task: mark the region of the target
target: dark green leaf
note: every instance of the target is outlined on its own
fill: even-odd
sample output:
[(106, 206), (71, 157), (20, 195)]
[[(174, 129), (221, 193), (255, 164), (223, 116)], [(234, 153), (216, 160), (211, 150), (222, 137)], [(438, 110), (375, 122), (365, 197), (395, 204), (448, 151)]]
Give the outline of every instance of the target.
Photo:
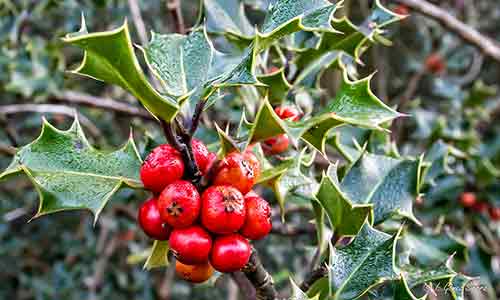
[(154, 115), (168, 121), (174, 118), (179, 108), (173, 99), (160, 95), (151, 85), (147, 80), (134, 53), (128, 27), (126, 22), (120, 27), (114, 30), (88, 34), (85, 27), (85, 23), (82, 21), (82, 29), (76, 34), (68, 34), (63, 40), (68, 43), (75, 45), (85, 50), (84, 58), (80, 66), (72, 72), (117, 85), (127, 90), (131, 93)]
[(319, 188), (319, 190), (315, 196), (321, 204), (328, 216), (334, 232), (336, 236), (355, 236), (359, 231), (367, 219), (372, 219), (373, 208), (373, 204), (353, 204), (341, 191), (336, 180), (325, 174), (324, 173)]
[(60, 131), (44, 120), (41, 134), (35, 141), (19, 149), (9, 167), (0, 175), (0, 179), (12, 174), (24, 172), (32, 182), (39, 194), (40, 200), (39, 208), (36, 217), (64, 210), (87, 209), (93, 213), (96, 220), (104, 207), (113, 194), (124, 185), (135, 188), (142, 188), (139, 176), (139, 171), (141, 164), (141, 160), (132, 138), (120, 149), (113, 152), (98, 151), (91, 146), (85, 136), (77, 120), (73, 124), (67, 131)]
[(333, 248), (330, 256), (330, 281), (333, 291), (333, 299), (354, 299), (359, 297), (374, 287), (386, 281), (393, 280), (397, 277), (394, 264), (395, 258), (395, 247), (400, 231), (392, 237), (389, 235), (373, 228), (366, 222), (359, 233), (351, 243), (347, 246), (339, 249)]

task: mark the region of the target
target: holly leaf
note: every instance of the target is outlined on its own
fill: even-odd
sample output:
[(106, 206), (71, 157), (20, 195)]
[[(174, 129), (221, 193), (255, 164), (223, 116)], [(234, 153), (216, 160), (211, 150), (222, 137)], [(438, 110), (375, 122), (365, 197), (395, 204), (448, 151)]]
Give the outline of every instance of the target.
[[(408, 288), (408, 293), (414, 297), (417, 298), (411, 290), (414, 289), (418, 286), (425, 284), (428, 288), (433, 288), (434, 284), (446, 288), (452, 287), (454, 282), (455, 286), (449, 290), (456, 290), (451, 294), (456, 293), (460, 294), (464, 292), (459, 289), (463, 289), (468, 281), (473, 279), (457, 273), (451, 267), (451, 262), (454, 256), (451, 256), (445, 261), (436, 266), (428, 267), (423, 269), (408, 265), (400, 267), (401, 276), (405, 278)], [(453, 281), (457, 276), (461, 276), (455, 282)], [(466, 277), (470, 280), (465, 281)]]
[(34, 218), (44, 215), (65, 210), (86, 209), (92, 212), (96, 222), (100, 213), (110, 198), (122, 187), (143, 188), (139, 176), (139, 170), (142, 162), (131, 135), (129, 141), (121, 148), (112, 152), (106, 152), (97, 150), (91, 146), (85, 136), (77, 119), (69, 129), (65, 131), (58, 130), (44, 119), (41, 134), (35, 141), (19, 149), (7, 169), (0, 176), (1, 180), (9, 175), (20, 173), (26, 174), (37, 190), (40, 198), (39, 208)]
[(325, 148), (326, 140), (331, 129), (345, 125), (351, 125), (370, 129), (383, 130), (381, 124), (403, 115), (395, 111), (386, 105), (371, 92), (370, 87), (371, 76), (357, 81), (350, 81), (346, 71), (344, 71), (343, 81), (341, 87), (336, 96), (324, 109), (315, 116), (307, 120), (293, 123), (287, 122), (287, 132), (292, 139), (302, 138), (321, 153), (325, 153)]
[(427, 299), (427, 295), (425, 295), (419, 298), (415, 296), (408, 285), (408, 283), (405, 277), (401, 276), (400, 280), (395, 284), (394, 289), (394, 299), (403, 300), (423, 300)]
[(297, 157), (292, 160), (292, 164), (282, 173), (272, 180), (272, 185), (275, 195), (280, 206), (281, 217), (284, 222), (285, 202), (293, 193), (306, 198), (311, 198), (313, 191), (317, 189), (317, 182), (312, 177), (303, 175), (301, 168), (303, 161), (306, 157), (306, 148), (304, 148)]
[[(367, 219), (371, 221), (373, 218), (373, 204), (353, 204), (341, 191), (338, 182), (323, 172), (323, 176), (319, 186), (318, 192), (316, 193), (315, 198), (319, 201), (329, 217), (330, 223), (336, 235), (341, 236), (355, 236), (359, 231)], [(335, 171), (329, 170), (328, 173), (331, 173)]]
[(290, 278), (290, 282), (292, 289), (292, 293), (289, 299), (298, 300), (315, 300), (319, 299), (319, 295), (317, 295), (311, 298), (304, 292), (300, 289), (300, 287), (296, 284), (292, 278)]
[(336, 10), (341, 4), (333, 4), (325, 0), (301, 0), (293, 1), (279, 0), (270, 4), (266, 17), (259, 31), (257, 31), (255, 41), (257, 51), (267, 48), (275, 41), (286, 35), (299, 31), (328, 31), (335, 32), (330, 23)]
[(271, 104), (281, 104), (286, 98), (287, 94), (291, 87), (285, 76), (284, 72), (284, 68), (282, 68), (277, 71), (269, 74), (262, 75), (257, 77), (259, 81), (267, 86), (267, 97)]
[(377, 0), (371, 14), (360, 26), (356, 26), (345, 17), (338, 19), (332, 19), (330, 25), (334, 30), (324, 32), (321, 36), (319, 43), (315, 46), (300, 52), (293, 62), (297, 65), (298, 70), (302, 70), (296, 78), (304, 78), (312, 75), (314, 76), (322, 70), (327, 68), (339, 60), (343, 53), (352, 57), (356, 62), (361, 63), (360, 57), (369, 47), (369, 46), (377, 41), (387, 43), (387, 41), (381, 37), (384, 32), (384, 27), (405, 17), (398, 15), (383, 7), (378, 0)]
[(452, 295), (455, 300), (465, 300), (464, 293), (465, 288), (467, 284), (471, 281), (475, 280), (477, 278), (473, 278), (463, 275), (464, 274), (459, 274), (450, 279), (448, 287)]
[(377, 230), (370, 226), (366, 221), (359, 233), (349, 245), (339, 249), (335, 248), (331, 248), (329, 267), (329, 277), (332, 289), (333, 299), (354, 299), (363, 295), (376, 286), (384, 282), (392, 280), (397, 276), (395, 269), (395, 252), (396, 242), (401, 231), (401, 229), (392, 237), (385, 233)]
[(429, 235), (411, 233), (407, 233), (404, 237), (402, 243), (409, 249), (412, 259), (422, 265), (427, 265), (434, 264), (437, 262), (441, 262), (447, 259), (450, 253), (455, 253), (455, 257), (462, 260), (467, 260), (467, 246), (465, 242), (447, 232), (437, 234)]
[(360, 156), (363, 152), (363, 146), (368, 139), (370, 134), (370, 131), (366, 129), (347, 125), (335, 129), (330, 132), (331, 136), (327, 139), (326, 143), (334, 147), (348, 162), (353, 163), (358, 160)]
[(146, 261), (143, 268), (149, 270), (160, 267), (164, 267), (169, 265), (168, 256), (169, 246), (168, 241), (161, 241), (155, 240), (151, 249), (149, 256)]
[(352, 125), (371, 129), (384, 130), (380, 125), (402, 115), (384, 104), (381, 100), (374, 96), (369, 87), (371, 76), (358, 81), (350, 81), (345, 71), (341, 88), (334, 99), (330, 102), (328, 106), (317, 115), (306, 120), (295, 122), (283, 121), (278, 117), (269, 103), (266, 98), (262, 103), (253, 123), (245, 124), (250, 129), (247, 137), (238, 137), (242, 140), (246, 139), (247, 143), (241, 145), (245, 147), (252, 143), (259, 142), (276, 135), (286, 133), (289, 137), (294, 145), (298, 145), (299, 138), (303, 140), (320, 152), (325, 154), (325, 147), (328, 134), (333, 128), (339, 127), (345, 125)]
[(153, 115), (168, 121), (172, 120), (176, 115), (179, 108), (176, 102), (169, 97), (160, 95), (151, 85), (147, 80), (134, 53), (127, 23), (116, 29), (104, 32), (88, 33), (85, 24), (84, 19), (82, 19), (82, 27), (79, 32), (67, 35), (62, 41), (79, 47), (85, 50), (83, 61), (78, 68), (70, 72), (86, 76), (109, 83), (118, 85), (128, 91), (138, 99)]
[(419, 195), (420, 181), (422, 169), (422, 158), (416, 160), (408, 159), (397, 159), (386, 156), (372, 154), (365, 152), (352, 166), (342, 180), (340, 184), (340, 189), (354, 204), (373, 204), (374, 212), (374, 223), (378, 224), (394, 216), (398, 216), (407, 218), (418, 224), (420, 224), (413, 214), (412, 209), (414, 199)]
[(245, 15), (243, 2), (238, 0), (204, 0), (203, 2), (206, 19), (207, 29), (210, 33), (226, 34), (230, 36), (230, 38), (240, 38), (246, 40), (252, 39), (254, 31), (253, 27)]

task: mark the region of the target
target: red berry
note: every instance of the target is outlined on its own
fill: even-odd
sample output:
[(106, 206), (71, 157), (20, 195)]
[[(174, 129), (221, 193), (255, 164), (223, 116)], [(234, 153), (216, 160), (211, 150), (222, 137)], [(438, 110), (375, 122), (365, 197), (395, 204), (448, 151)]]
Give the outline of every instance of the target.
[(489, 213), (490, 218), (494, 221), (499, 221), (500, 219), (500, 207), (495, 207), (491, 206), (488, 211)]
[(268, 70), (267, 73), (270, 74), (277, 72), (281, 69), (275, 66), (271, 66)]
[(171, 226), (175, 228), (184, 228), (192, 225), (199, 215), (201, 204), (200, 196), (195, 186), (188, 181), (178, 180), (167, 186), (160, 195), (158, 201), (158, 206), (162, 219), (168, 223)]
[(200, 226), (195, 225), (190, 227), (182, 229), (174, 229), (171, 234), (169, 240), (169, 245), (175, 256), (179, 261), (185, 264), (199, 264), (206, 263), (209, 258), (209, 254), (212, 247), (212, 239), (208, 232)]
[(201, 283), (209, 279), (213, 274), (214, 270), (208, 262), (203, 264), (190, 265), (184, 264), (176, 260), (176, 274), (181, 278), (187, 281), (194, 283)]
[(488, 203), (484, 202), (480, 201), (482, 202), (477, 202), (472, 206), (472, 210), (473, 210), (479, 213), (485, 213), (487, 212), (489, 207)]
[(160, 193), (167, 185), (182, 178), (184, 171), (184, 165), (180, 153), (173, 147), (167, 144), (163, 144), (155, 148), (147, 157), (140, 169), (140, 176), (145, 188), (146, 188), (156, 193)]
[(150, 237), (157, 240), (167, 240), (169, 237), (171, 229), (161, 218), (159, 210), (157, 204), (157, 198), (151, 198), (143, 203), (140, 207), (138, 215), (138, 221), (140, 226), (145, 233)]
[(441, 56), (441, 55), (437, 53), (432, 53), (434, 54), (429, 55), (425, 61), (425, 66), (427, 70), (431, 73), (435, 74), (439, 74), (441, 73), (445, 70), (446, 66), (444, 60)]
[(214, 185), (231, 185), (238, 189), (241, 193), (245, 194), (249, 192), (252, 188), (260, 174), (260, 164), (259, 162), (253, 153), (247, 151), (243, 153), (233, 152), (229, 154), (219, 163), (215, 177), (213, 181)]
[(202, 196), (202, 204), (201, 221), (204, 227), (213, 233), (222, 234), (226, 234), (236, 232), (241, 228), (245, 221), (245, 215), (246, 213), (244, 199), (243, 195), (234, 187), (227, 185), (221, 186), (212, 186), (205, 190)]
[(409, 14), (409, 10), (407, 6), (403, 5), (398, 5), (394, 10), (395, 13), (401, 15), (407, 15)]
[(281, 106), (275, 108), (275, 113), (282, 119), (290, 119), (293, 121), (298, 121), (300, 118), (300, 113), (297, 108), (296, 108), (292, 106)]
[(251, 247), (249, 243), (245, 238), (238, 234), (233, 234), (229, 235), (221, 236), (215, 239), (210, 259), (211, 265), (217, 270), (221, 272), (234, 272), (239, 270), (245, 266), (248, 262), (251, 254)]
[(270, 232), (272, 227), (271, 216), (271, 210), (270, 206), (268, 202), (252, 191), (245, 196), (246, 216), (245, 223), (239, 232), (245, 237), (254, 240), (258, 240), (263, 238)]
[(271, 154), (269, 155), (278, 154), (284, 152), (288, 149), (289, 145), (289, 139), (287, 135), (286, 134), (282, 134), (277, 136), (269, 138), (265, 140), (263, 145), (263, 149), (266, 154)]
[(460, 198), (460, 202), (462, 205), (463, 206), (469, 208), (474, 206), (476, 202), (476, 196), (474, 193), (470, 192), (465, 192), (461, 194)]
[(193, 139), (192, 142), (192, 149), (195, 161), (202, 174), (206, 174), (210, 165), (211, 161), (211, 159), (216, 155), (214, 154), (209, 152), (206, 146), (201, 141), (197, 139)]

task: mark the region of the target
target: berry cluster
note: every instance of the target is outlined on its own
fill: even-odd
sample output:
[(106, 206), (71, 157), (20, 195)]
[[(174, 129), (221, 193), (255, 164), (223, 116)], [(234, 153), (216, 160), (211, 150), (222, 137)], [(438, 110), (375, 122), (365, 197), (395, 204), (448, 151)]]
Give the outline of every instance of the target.
[(465, 192), (460, 195), (460, 202), (463, 207), (470, 209), (478, 213), (484, 214), (488, 213), (491, 220), (496, 221), (500, 221), (500, 207), (495, 207), (491, 205), (487, 202), (478, 200), (475, 193), (471, 192)]
[(193, 157), (200, 171), (211, 183), (207, 188), (198, 188), (191, 182), (185, 179), (184, 164), (181, 154), (172, 146), (165, 144), (154, 149), (146, 159), (140, 171), (141, 179), (145, 187), (156, 195), (141, 205), (138, 218), (140, 226), (149, 237), (158, 240), (168, 240), (171, 250), (177, 259), (176, 268), (178, 276), (190, 282), (203, 282), (213, 274), (213, 268), (221, 272), (233, 272), (239, 270), (248, 263), (251, 253), (251, 247), (248, 241), (262, 239), (271, 231), (271, 210), (268, 202), (251, 190), (260, 174), (260, 164), (254, 154), (248, 151), (242, 153), (238, 152), (229, 153), (224, 159), (217, 161), (215, 154), (209, 152), (207, 148), (201, 141), (193, 139), (192, 144)]
[[(277, 154), (284, 152), (288, 149), (289, 145), (289, 139), (286, 134), (282, 134), (277, 136), (269, 138), (263, 142), (262, 147), (265, 153), (270, 155)], [(297, 108), (290, 106), (281, 106), (275, 108), (275, 112), (281, 119), (286, 120), (290, 120), (295, 122), (300, 120), (300, 113)]]

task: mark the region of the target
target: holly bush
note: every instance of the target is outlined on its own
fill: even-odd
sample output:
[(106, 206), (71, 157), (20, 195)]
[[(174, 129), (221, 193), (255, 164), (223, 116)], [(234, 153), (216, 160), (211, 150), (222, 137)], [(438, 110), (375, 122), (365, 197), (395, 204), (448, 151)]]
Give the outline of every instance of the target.
[[(5, 137), (18, 148), (2, 147), (14, 157), (1, 174), (5, 225), (0, 226), (1, 251), (7, 253), (4, 296), (32, 299), (96, 297), (186, 298), (313, 299), (493, 299), (499, 294), (499, 242), (500, 175), (499, 104), (494, 76), (498, 76), (498, 63), (443, 29), (440, 24), (401, 5), (385, 6), (379, 1), (276, 0), (272, 1), (206, 0), (158, 3), (84, 1), (83, 11), (76, 1), (20, 3), (6, 1), (1, 16), (0, 80), (6, 104), (0, 109)], [(7, 119), (20, 111), (51, 113), (50, 119), (42, 119), (40, 136), (27, 141), (40, 119)], [(29, 218), (31, 203), (16, 209), (14, 197), (33, 201), (36, 197), (26, 185), (26, 177), (39, 195), (38, 209)], [(488, 16), (500, 10), (489, 0), (473, 9)], [(154, 29), (145, 41), (144, 21)], [(83, 106), (76, 113), (60, 102)], [(92, 221), (84, 214), (72, 210), (90, 210)], [(493, 25), (485, 21), (482, 30)], [(205, 282), (197, 285), (180, 281)], [(75, 119), (68, 125), (68, 114)]]

